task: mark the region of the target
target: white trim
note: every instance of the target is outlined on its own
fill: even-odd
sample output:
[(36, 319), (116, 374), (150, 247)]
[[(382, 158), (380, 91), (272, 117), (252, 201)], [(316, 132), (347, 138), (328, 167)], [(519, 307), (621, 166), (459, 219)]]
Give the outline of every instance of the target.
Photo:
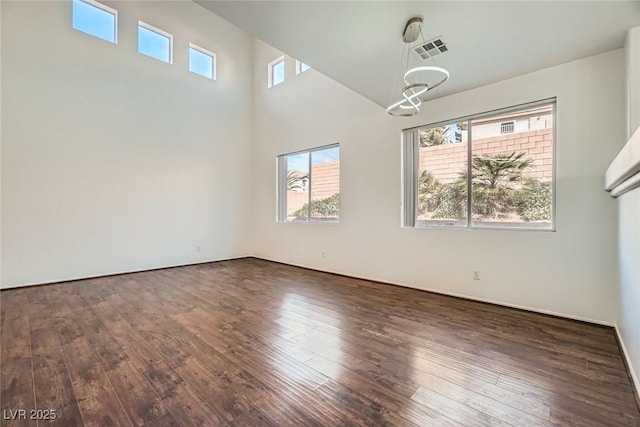
[[(605, 190), (610, 191), (612, 196), (616, 197), (633, 188), (633, 180), (631, 185), (626, 183), (636, 176), (640, 175), (640, 126), (620, 151), (607, 170), (605, 177)], [(638, 184), (638, 178), (635, 178), (635, 184)]]
[(110, 7), (102, 3), (100, 3), (94, 0), (76, 0), (93, 6), (94, 6), (98, 8), (115, 16), (117, 16), (117, 10)]
[(540, 309), (522, 305), (503, 302), (485, 298), (481, 298), (458, 293), (448, 292), (436, 289), (419, 287), (387, 280), (367, 276), (363, 276), (314, 267), (302, 264), (274, 259), (261, 256), (253, 255), (253, 258), (299, 267), (321, 272), (340, 275), (357, 279), (370, 281), (413, 289), (429, 292), (442, 295), (460, 298), (473, 301), (481, 302), (543, 314), (554, 316), (567, 319), (580, 321), (608, 327), (615, 327), (615, 323), (557, 312), (550, 310)]
[[(114, 16), (114, 29), (113, 27), (114, 35), (114, 39), (113, 43), (116, 44), (118, 43), (118, 12), (117, 10), (98, 2), (94, 0), (76, 0), (89, 5), (97, 8)], [(93, 33), (86, 33), (96, 37)], [(81, 30), (77, 31), (85, 32)]]
[(25, 287), (46, 285), (77, 281), (120, 275), (150, 271), (179, 267), (196, 265), (217, 262), (248, 258), (253, 257), (250, 255), (242, 255), (233, 257), (213, 259), (208, 260), (185, 263), (172, 264), (152, 267), (129, 270), (125, 270), (86, 276), (74, 276), (66, 278), (57, 279), (38, 282), (31, 282), (14, 285), (10, 285), (5, 287), (0, 287), (0, 290), (16, 289)]
[[(273, 60), (267, 64), (268, 70), (268, 88), (271, 88), (278, 85), (279, 84), (283, 83), (286, 79), (286, 66), (285, 59), (284, 55), (281, 56)], [(283, 81), (276, 84), (273, 83), (273, 67), (281, 62), (283, 62), (285, 69), (285, 73), (283, 76)]]
[(610, 195), (616, 198), (627, 192), (639, 187), (640, 187), (640, 172), (620, 184), (611, 191)]
[[(197, 51), (212, 58), (212, 77), (204, 76), (213, 80), (217, 80), (217, 58), (216, 54), (200, 46), (190, 42), (189, 44), (189, 48)], [(189, 54), (187, 60), (190, 61)], [(191, 71), (192, 73), (200, 75), (199, 73), (195, 73)]]
[(620, 343), (621, 351), (626, 363), (626, 367), (628, 368), (628, 372), (632, 380), (633, 385), (635, 388), (636, 396), (640, 396), (640, 381), (635, 371), (629, 354), (623, 341), (622, 336), (619, 329), (617, 325), (614, 325), (615, 332), (617, 336), (618, 342)]
[[(307, 64), (300, 61), (296, 59), (295, 62), (295, 74), (298, 75), (311, 69), (311, 67)], [(305, 65), (307, 68), (304, 70), (302, 70), (302, 65)]]
[(287, 223), (287, 155), (276, 156), (276, 222), (281, 223)]
[[(277, 177), (277, 194), (276, 201), (277, 213), (276, 217), (278, 223), (313, 224), (323, 224), (327, 223), (332, 224), (340, 224), (340, 212), (339, 210), (337, 220), (329, 220), (313, 219), (311, 216), (312, 194), (313, 177), (312, 174), (312, 154), (315, 152), (336, 148), (338, 149), (338, 160), (340, 171), (338, 183), (339, 187), (338, 197), (340, 198), (340, 180), (342, 164), (340, 158), (340, 142), (335, 143), (309, 149), (278, 155), (276, 156), (277, 164), (276, 173)], [(308, 172), (309, 182), (308, 201), (307, 203), (309, 208), (306, 221), (289, 221), (287, 213), (287, 197), (286, 199), (288, 166), (287, 158), (292, 155), (308, 154)]]
[[(139, 20), (138, 23), (138, 28), (142, 27), (147, 30), (169, 39), (169, 61), (166, 63), (173, 64), (173, 35), (163, 30), (149, 24), (143, 21)], [(138, 53), (145, 55), (164, 62), (166, 62), (162, 60), (151, 56), (143, 52), (140, 52), (139, 47), (139, 31), (138, 33), (138, 44), (137, 42)]]
[[(556, 232), (557, 197), (556, 190), (557, 136), (557, 100), (555, 97), (477, 114), (454, 119), (403, 129), (402, 133), (418, 130), (427, 130), (457, 124), (467, 123), (467, 175), (472, 177), (473, 139), (473, 121), (479, 119), (486, 119), (493, 122), (500, 123), (501, 131), (503, 123), (514, 122), (514, 132), (500, 135), (509, 135), (515, 133), (515, 120), (496, 121), (494, 116), (507, 115), (511, 113), (523, 113), (523, 115), (530, 111), (542, 108), (550, 107), (553, 118), (552, 135), (552, 177), (551, 181), (552, 193), (552, 217), (550, 227), (537, 227), (497, 225), (485, 226), (474, 224), (472, 215), (468, 214), (472, 211), (472, 180), (467, 179), (467, 214), (464, 225), (445, 226), (440, 224), (422, 224), (418, 222), (417, 217), (418, 212), (416, 207), (414, 220), (409, 223), (403, 222), (402, 227), (418, 229), (437, 230), (453, 230), (457, 229), (476, 230), (549, 232)], [(408, 194), (405, 181), (403, 179), (402, 186), (403, 201), (411, 197), (415, 198), (417, 207), (418, 190), (417, 186), (413, 189), (414, 194)], [(414, 167), (413, 180), (417, 181), (419, 177), (419, 169), (420, 153), (417, 153)], [(403, 144), (402, 148), (404, 157), (406, 148)], [(410, 205), (404, 201), (403, 206)], [(420, 220), (425, 223), (430, 220)], [(528, 224), (524, 220), (521, 224)]]

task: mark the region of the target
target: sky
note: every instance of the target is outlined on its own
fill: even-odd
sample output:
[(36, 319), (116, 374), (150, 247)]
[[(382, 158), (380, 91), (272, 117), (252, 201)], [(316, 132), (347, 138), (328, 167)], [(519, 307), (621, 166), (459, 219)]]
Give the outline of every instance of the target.
[(311, 68), (310, 66), (306, 64), (301, 62), (300, 65), (300, 72), (303, 72), (309, 70)]
[[(79, 0), (73, 0), (73, 28), (95, 36), (113, 43), (116, 42), (115, 16), (109, 12)], [(138, 51), (152, 57), (165, 62), (171, 62), (171, 42), (169, 38), (146, 28), (138, 26)], [(213, 57), (189, 47), (189, 71), (213, 79)]]
[(138, 30), (138, 51), (142, 53), (165, 62), (170, 62), (170, 39), (167, 37), (139, 25)]
[(285, 64), (284, 60), (281, 61), (273, 65), (272, 73), (273, 73), (272, 79), (273, 81), (273, 85), (276, 85), (283, 82), (284, 80), (284, 76)]
[[(312, 164), (318, 164), (328, 162), (339, 161), (339, 146), (325, 149), (314, 151), (311, 154)], [(301, 153), (287, 156), (287, 170), (297, 170), (303, 172), (309, 172), (309, 153)]]
[(193, 48), (189, 48), (189, 71), (193, 72), (206, 77), (213, 78), (213, 59), (211, 56)]
[(73, 28), (82, 31), (111, 42), (115, 42), (115, 33), (114, 29), (115, 19), (114, 15), (101, 9), (78, 0), (73, 0)]

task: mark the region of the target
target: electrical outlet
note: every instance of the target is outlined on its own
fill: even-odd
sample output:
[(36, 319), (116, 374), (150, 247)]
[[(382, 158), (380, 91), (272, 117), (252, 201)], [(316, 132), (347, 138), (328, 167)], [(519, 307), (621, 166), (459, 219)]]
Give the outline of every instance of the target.
[(200, 250), (200, 246), (196, 246), (196, 251), (199, 252), (200, 252), (201, 248)]
[(324, 258), (325, 258), (325, 253), (323, 250), (321, 253), (321, 257)]
[(474, 270), (473, 273), (473, 280), (480, 280), (480, 275), (478, 270)]

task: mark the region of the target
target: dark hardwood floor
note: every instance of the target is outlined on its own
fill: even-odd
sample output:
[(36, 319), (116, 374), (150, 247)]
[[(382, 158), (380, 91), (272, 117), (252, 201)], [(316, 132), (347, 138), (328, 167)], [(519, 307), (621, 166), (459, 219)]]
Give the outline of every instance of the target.
[(1, 292), (1, 371), (2, 425), (36, 425), (34, 420), (7, 420), (24, 408), (26, 417), (45, 417), (48, 410), (55, 410), (56, 421), (37, 421), (37, 425), (88, 426), (351, 426), (640, 426), (640, 415), (612, 329), (404, 288), (338, 276), (252, 259), (244, 259), (5, 291)]

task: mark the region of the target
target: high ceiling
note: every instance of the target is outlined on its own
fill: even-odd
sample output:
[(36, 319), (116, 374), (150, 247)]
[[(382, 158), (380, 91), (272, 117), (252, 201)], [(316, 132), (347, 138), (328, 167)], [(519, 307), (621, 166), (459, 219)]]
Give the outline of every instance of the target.
[(392, 88), (404, 71), (400, 59), (405, 46), (401, 37), (406, 21), (416, 15), (424, 17), (423, 34), (426, 41), (440, 35), (450, 50), (425, 62), (412, 55), (412, 64), (445, 66), (451, 73), (450, 81), (429, 93), (428, 99), (444, 96), (573, 60), (622, 47), (626, 30), (640, 24), (640, 1), (386, 1), (219, 1), (195, 0), (199, 4), (276, 48), (302, 61), (381, 106), (388, 106)]

